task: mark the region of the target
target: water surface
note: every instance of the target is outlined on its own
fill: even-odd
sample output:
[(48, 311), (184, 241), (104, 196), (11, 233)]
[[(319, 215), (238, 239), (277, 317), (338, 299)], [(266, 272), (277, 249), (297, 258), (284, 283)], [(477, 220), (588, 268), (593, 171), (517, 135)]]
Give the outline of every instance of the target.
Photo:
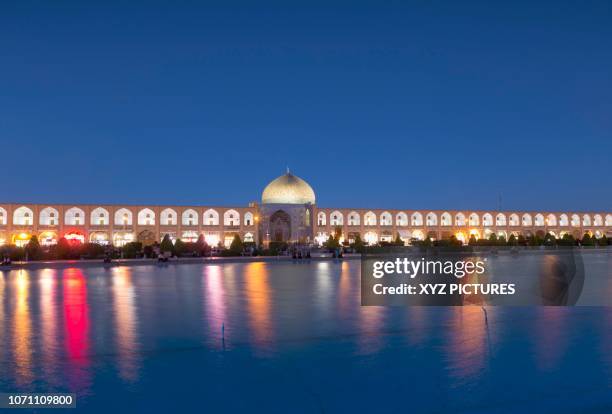
[[(406, 308), (360, 307), (359, 261), (302, 263), (193, 264), (158, 266), (21, 270), (0, 273), (0, 392), (77, 392), (77, 411), (108, 413), (126, 411), (151, 412), (190, 411), (209, 412), (414, 412), (612, 412), (612, 310), (604, 307), (550, 308), (489, 308), (486, 321), (480, 307), (449, 308), (413, 307)], [(601, 254), (591, 264), (599, 273), (612, 269), (609, 255)]]

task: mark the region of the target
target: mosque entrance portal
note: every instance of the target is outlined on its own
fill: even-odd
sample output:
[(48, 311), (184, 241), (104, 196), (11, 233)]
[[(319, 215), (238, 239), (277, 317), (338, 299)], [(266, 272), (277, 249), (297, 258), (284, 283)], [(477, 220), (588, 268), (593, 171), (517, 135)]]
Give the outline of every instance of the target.
[(291, 219), (288, 213), (281, 210), (277, 210), (270, 218), (270, 232), (272, 241), (277, 242), (283, 242), (291, 240)]

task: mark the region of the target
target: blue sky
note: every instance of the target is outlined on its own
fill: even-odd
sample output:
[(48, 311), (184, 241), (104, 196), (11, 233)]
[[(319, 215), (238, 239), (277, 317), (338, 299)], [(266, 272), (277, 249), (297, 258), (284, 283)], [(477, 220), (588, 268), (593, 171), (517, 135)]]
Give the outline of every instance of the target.
[(320, 205), (346, 207), (487, 209), (497, 207), (500, 193), (505, 209), (612, 210), (612, 24), (612, 5), (608, 2), (367, 2), (250, 2), (149, 2), (147, 6), (105, 2), (22, 2), (0, 4), (0, 144), (4, 179), (0, 188), (1, 201), (242, 205), (258, 199), (265, 184), (285, 171), (286, 166), (313, 185)]

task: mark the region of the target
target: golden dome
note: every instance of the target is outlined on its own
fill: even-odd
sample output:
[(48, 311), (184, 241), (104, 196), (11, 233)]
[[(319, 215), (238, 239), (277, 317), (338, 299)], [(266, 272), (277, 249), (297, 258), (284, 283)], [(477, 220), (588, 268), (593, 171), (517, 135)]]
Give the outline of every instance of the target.
[(302, 179), (287, 172), (287, 173), (275, 179), (266, 186), (262, 194), (262, 204), (300, 204), (315, 203), (315, 195), (311, 186)]

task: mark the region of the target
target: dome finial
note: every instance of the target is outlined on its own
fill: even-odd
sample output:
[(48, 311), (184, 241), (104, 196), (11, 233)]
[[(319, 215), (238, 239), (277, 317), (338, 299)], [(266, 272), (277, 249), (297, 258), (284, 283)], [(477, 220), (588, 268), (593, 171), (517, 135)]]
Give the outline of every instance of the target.
[(290, 170), (288, 166), (286, 166), (286, 174), (290, 174)]

